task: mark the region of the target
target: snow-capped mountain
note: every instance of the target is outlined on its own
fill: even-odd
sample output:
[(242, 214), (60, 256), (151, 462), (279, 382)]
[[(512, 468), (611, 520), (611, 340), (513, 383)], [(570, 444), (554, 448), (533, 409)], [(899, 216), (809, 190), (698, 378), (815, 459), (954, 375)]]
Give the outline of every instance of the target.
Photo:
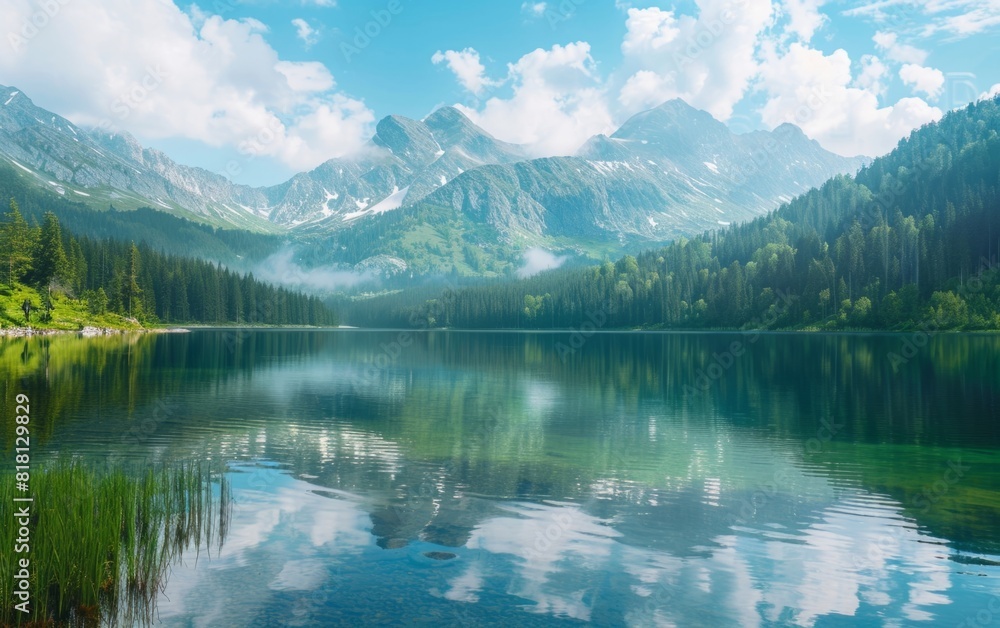
[[(358, 155), (330, 160), (279, 185), (262, 188), (236, 184), (219, 174), (178, 164), (157, 150), (142, 147), (131, 135), (84, 129), (37, 106), (18, 89), (0, 86), (0, 156), (38, 185), (102, 209), (111, 205), (124, 209), (145, 206), (223, 226), (302, 235), (314, 243), (327, 238), (338, 243), (338, 250), (353, 250), (351, 264), (379, 254), (406, 258), (406, 251), (387, 250), (388, 243), (415, 240), (392, 231), (413, 228), (412, 221), (383, 218), (389, 213), (431, 211), (435, 220), (474, 225), (478, 242), (485, 236), (512, 250), (536, 244), (570, 248), (575, 240), (618, 246), (660, 242), (758, 216), (835, 175), (857, 171), (864, 159), (839, 157), (823, 149), (793, 125), (739, 135), (711, 116), (676, 99), (630, 118), (614, 135), (593, 137), (573, 156), (529, 159), (525, 148), (497, 140), (453, 107), (442, 107), (421, 121), (390, 115), (379, 122), (371, 142)], [(353, 234), (372, 243), (371, 250), (349, 244)]]

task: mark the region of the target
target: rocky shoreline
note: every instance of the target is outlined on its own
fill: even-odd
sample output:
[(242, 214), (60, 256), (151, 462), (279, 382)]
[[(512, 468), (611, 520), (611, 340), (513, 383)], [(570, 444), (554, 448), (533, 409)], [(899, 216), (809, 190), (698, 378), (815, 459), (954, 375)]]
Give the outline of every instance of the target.
[(0, 337), (7, 337), (14, 338), (73, 334), (82, 337), (91, 337), (120, 335), (128, 333), (185, 333), (189, 331), (185, 329), (136, 329), (132, 330), (90, 326), (86, 326), (81, 329), (74, 330), (37, 329), (29, 327), (0, 328)]
[(4, 328), (0, 329), (0, 336), (5, 337), (27, 337), (72, 334), (79, 335), (83, 337), (104, 336), (120, 334), (124, 333), (128, 330), (107, 328), (103, 328), (91, 326), (86, 326), (79, 330), (70, 330), (38, 329), (30, 327), (22, 327)]

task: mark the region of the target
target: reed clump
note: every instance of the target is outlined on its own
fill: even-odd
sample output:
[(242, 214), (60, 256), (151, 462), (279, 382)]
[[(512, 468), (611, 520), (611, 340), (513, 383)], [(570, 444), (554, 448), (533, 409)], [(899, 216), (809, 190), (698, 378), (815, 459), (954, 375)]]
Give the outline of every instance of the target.
[[(26, 494), (16, 493), (13, 473), (0, 474), (0, 579), (0, 626), (44, 626), (149, 625), (153, 621), (156, 598), (163, 588), (170, 565), (188, 548), (199, 552), (221, 546), (226, 536), (231, 510), (231, 491), (223, 470), (215, 472), (207, 463), (190, 463), (152, 468), (125, 467), (101, 468), (77, 461), (50, 465), (31, 472), (31, 488), (30, 553), (13, 553), (18, 526), (13, 525), (12, 499)], [(13, 608), (19, 601), (10, 594), (19, 558), (30, 559), (31, 611), (29, 616)]]

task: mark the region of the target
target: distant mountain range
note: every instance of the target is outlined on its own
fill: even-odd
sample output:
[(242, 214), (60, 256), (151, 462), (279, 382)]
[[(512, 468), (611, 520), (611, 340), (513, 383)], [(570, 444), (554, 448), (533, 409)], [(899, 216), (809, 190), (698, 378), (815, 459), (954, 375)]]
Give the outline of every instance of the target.
[[(593, 137), (574, 156), (530, 159), (526, 148), (496, 140), (453, 107), (442, 107), (421, 121), (390, 115), (379, 122), (370, 144), (357, 155), (330, 161), (270, 188), (240, 185), (207, 170), (177, 164), (161, 152), (143, 147), (130, 135), (83, 128), (37, 106), (17, 88), (0, 87), (0, 153), (35, 184), (98, 208), (132, 209), (145, 206), (212, 224), (261, 232), (281, 233), (322, 247), (325, 241), (336, 244), (324, 261), (364, 265), (369, 259), (384, 260), (395, 270), (414, 263), (420, 271), (499, 272), (530, 245), (586, 253), (659, 242), (756, 217), (837, 174), (854, 172), (865, 163), (865, 158), (845, 158), (829, 153), (791, 124), (738, 136), (711, 116), (676, 99), (629, 119), (614, 135)], [(443, 253), (437, 240), (461, 238), (462, 255)], [(488, 251), (486, 266), (468, 263), (470, 245)]]

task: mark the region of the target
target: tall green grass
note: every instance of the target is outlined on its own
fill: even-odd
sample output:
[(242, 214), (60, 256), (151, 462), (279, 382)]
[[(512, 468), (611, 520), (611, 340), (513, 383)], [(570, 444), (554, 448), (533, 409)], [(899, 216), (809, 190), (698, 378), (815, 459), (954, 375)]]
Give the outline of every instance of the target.
[(223, 472), (213, 472), (206, 464), (196, 463), (155, 469), (118, 467), (103, 470), (77, 461), (34, 471), (31, 477), (32, 496), (31, 545), (31, 616), (26, 616), (12, 607), (18, 602), (11, 594), (18, 559), (26, 555), (12, 553), (17, 532), (11, 508), (15, 494), (13, 473), (0, 475), (0, 625), (54, 625), (95, 626), (99, 624), (148, 625), (153, 619), (157, 594), (162, 591), (169, 568), (185, 549), (206, 550), (221, 546), (226, 536), (231, 509), (230, 487)]

